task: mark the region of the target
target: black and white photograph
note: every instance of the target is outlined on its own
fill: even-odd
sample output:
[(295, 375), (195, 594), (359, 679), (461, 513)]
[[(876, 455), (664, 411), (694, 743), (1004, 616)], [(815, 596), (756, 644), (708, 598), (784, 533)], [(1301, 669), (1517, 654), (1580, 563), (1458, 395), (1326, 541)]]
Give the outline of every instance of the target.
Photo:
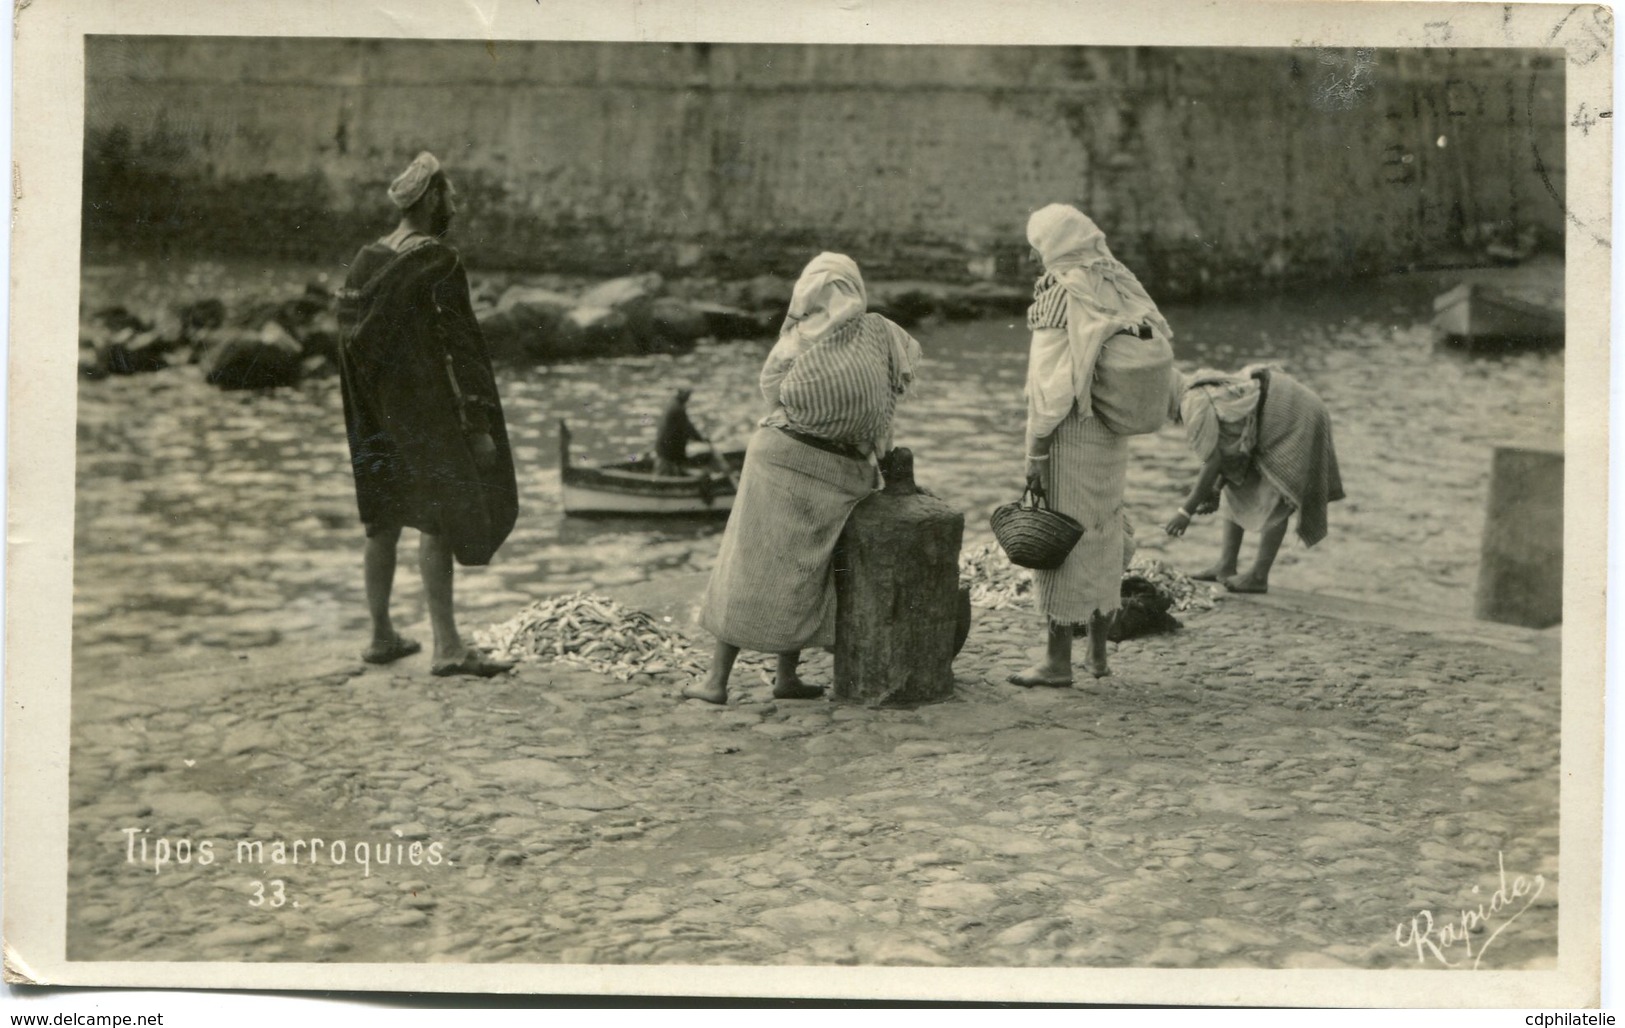
[(89, 4), (19, 11), (9, 479), (7, 941), (11, 981), (72, 984), (1170, 1002), (1166, 971), (1210, 971), (1234, 1003), (1463, 1006), (1598, 1002), (1613, 20), (1605, 7), (1239, 3), (1153, 6), (1114, 28), (1096, 4), (922, 5), (629, 5), (592, 14), (529, 1), (491, 9), (406, 2), (400, 11)]

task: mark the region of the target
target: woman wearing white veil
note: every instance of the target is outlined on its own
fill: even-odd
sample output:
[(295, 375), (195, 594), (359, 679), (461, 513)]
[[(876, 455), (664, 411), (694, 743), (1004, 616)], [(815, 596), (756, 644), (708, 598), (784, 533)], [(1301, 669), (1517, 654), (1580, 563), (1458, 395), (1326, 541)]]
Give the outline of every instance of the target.
[[(1026, 443), (1028, 483), (1043, 490), (1051, 507), (1082, 522), (1084, 535), (1059, 569), (1034, 572), (1036, 606), (1046, 620), (1046, 656), (1036, 665), (1009, 677), (1018, 686), (1066, 686), (1072, 683), (1071, 652), (1075, 626), (1088, 625), (1088, 668), (1095, 677), (1108, 676), (1107, 634), (1113, 615), (1119, 610), (1124, 558), (1123, 496), (1129, 440), (1106, 425), (1110, 411), (1098, 407), (1107, 395), (1096, 389), (1097, 364), (1107, 340), (1122, 333), (1171, 340), (1172, 331), (1135, 275), (1112, 256), (1101, 231), (1092, 220), (1070, 205), (1052, 204), (1031, 215), (1026, 233), (1045, 270), (1034, 286), (1035, 299), (1027, 315), (1032, 336), (1026, 392), (1028, 409)], [(1166, 374), (1152, 395), (1127, 397), (1131, 405), (1167, 408)]]
[(702, 605), (700, 623), (718, 639), (708, 678), (685, 687), (683, 696), (721, 705), (726, 702), (731, 671), (741, 648), (778, 654), (772, 694), (778, 699), (811, 699), (822, 695), (822, 688), (804, 683), (797, 673), (801, 650), (810, 645), (833, 646), (835, 603), (832, 563), (835, 544), (853, 507), (879, 485), (877, 458), (890, 449), (895, 404), (909, 390), (920, 355), (919, 343), (887, 318), (866, 312), (866, 292), (857, 264), (841, 254), (822, 253), (808, 264), (795, 286), (783, 328), (761, 371), (760, 388), (772, 409), (750, 441), (737, 493)]

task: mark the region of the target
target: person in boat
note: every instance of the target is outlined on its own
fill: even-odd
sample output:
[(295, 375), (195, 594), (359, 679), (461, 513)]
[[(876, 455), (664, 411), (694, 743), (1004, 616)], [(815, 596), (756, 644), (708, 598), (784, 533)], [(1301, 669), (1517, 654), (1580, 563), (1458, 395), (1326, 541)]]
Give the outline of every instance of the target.
[[(1054, 203), (1031, 215), (1026, 234), (1042, 267), (1027, 318), (1031, 339), (1027, 380), (1026, 476), (1029, 487), (1043, 492), (1052, 508), (1081, 522), (1085, 533), (1058, 569), (1033, 571), (1036, 608), (1045, 620), (1045, 654), (1037, 664), (1008, 677), (1014, 685), (1066, 687), (1072, 683), (1072, 641), (1079, 628), (1088, 627), (1087, 669), (1097, 678), (1110, 675), (1107, 644), (1112, 618), (1121, 606), (1121, 584), (1126, 558), (1123, 507), (1129, 438), (1107, 425), (1096, 394), (1096, 363), (1107, 340), (1126, 331), (1147, 339), (1172, 340), (1171, 328), (1134, 274), (1114, 258), (1098, 225), (1074, 207)], [(1165, 416), (1167, 370), (1158, 374), (1154, 398), (1158, 422)]]
[(920, 344), (890, 320), (866, 310), (866, 292), (858, 266), (847, 256), (823, 252), (807, 265), (794, 287), (785, 322), (760, 374), (760, 390), (771, 408), (748, 444), (740, 484), (701, 607), (700, 624), (717, 639), (708, 677), (683, 689), (683, 696), (718, 704), (726, 703), (731, 672), (741, 649), (778, 654), (772, 694), (778, 699), (813, 699), (824, 691), (798, 676), (801, 651), (808, 646), (833, 646), (836, 607), (832, 564), (835, 544), (854, 506), (881, 485), (877, 459), (890, 450), (895, 407), (911, 386), (920, 356)]
[[(1165, 526), (1169, 536), (1183, 536), (1194, 515), (1218, 510), (1225, 520), (1219, 561), (1192, 578), (1222, 583), (1229, 592), (1267, 593), (1270, 572), (1286, 533), (1290, 516), (1296, 511), (1298, 537), (1312, 548), (1328, 534), (1327, 505), (1345, 497), (1334, 446), (1330, 416), (1319, 396), (1279, 368), (1255, 364), (1233, 374), (1204, 369), (1179, 381), (1178, 418), (1183, 423), (1190, 448), (1204, 464), (1186, 501)], [(1243, 537), (1248, 530), (1260, 534), (1254, 562), (1245, 574), (1237, 574)]]
[(663, 412), (657, 426), (654, 456), (654, 473), (663, 476), (680, 476), (686, 473), (688, 443), (692, 441), (705, 442), (706, 438), (692, 422), (686, 407), (692, 391), (687, 387), (676, 390)]
[(453, 613), (453, 564), (486, 565), (512, 529), (517, 515), (516, 479), (503, 413), (486, 347), (471, 306), (469, 286), (460, 255), (443, 241), (456, 210), (454, 190), (433, 154), (423, 152), (389, 185), (388, 196), (401, 215), (395, 230), (358, 251), (339, 297), (342, 395), (360, 518), (367, 533), (363, 568), (373, 637), (362, 659), (382, 665), (421, 651), (421, 644), (396, 632), (389, 612), (399, 536), (407, 526), (420, 532), (419, 565), (433, 632), (432, 672), (437, 675), (493, 676), (512, 667), (464, 644)]

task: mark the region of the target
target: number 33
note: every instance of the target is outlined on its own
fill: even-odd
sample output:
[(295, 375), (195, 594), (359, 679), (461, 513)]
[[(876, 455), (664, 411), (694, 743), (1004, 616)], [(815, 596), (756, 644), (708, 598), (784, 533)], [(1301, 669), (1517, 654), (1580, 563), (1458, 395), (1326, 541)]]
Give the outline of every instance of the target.
[[(273, 890), (269, 902), (270, 907), (280, 907), (286, 902), (283, 881), (278, 879), (268, 882)], [(254, 897), (248, 902), (252, 906), (258, 907), (268, 903), (265, 892), (266, 884), (256, 880), (250, 883), (254, 888)]]

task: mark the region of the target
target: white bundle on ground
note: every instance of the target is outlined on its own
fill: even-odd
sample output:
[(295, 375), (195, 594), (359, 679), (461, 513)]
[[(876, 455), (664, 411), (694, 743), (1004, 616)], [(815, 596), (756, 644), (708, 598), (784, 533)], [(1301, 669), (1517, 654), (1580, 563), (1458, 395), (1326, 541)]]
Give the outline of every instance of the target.
[[(960, 582), (970, 587), (972, 605), (988, 609), (1007, 609), (1032, 605), (1032, 572), (1014, 565), (995, 541), (962, 551), (960, 558)], [(1217, 592), (1211, 585), (1196, 581), (1162, 561), (1147, 557), (1136, 557), (1127, 567), (1124, 577), (1135, 576), (1146, 579), (1171, 599), (1173, 612), (1187, 612), (1213, 609)]]
[(643, 612), (632, 610), (602, 596), (581, 592), (533, 602), (507, 621), (475, 633), (476, 643), (499, 659), (523, 661), (560, 660), (626, 681), (638, 673), (655, 674), (674, 672), (703, 675), (707, 666), (683, 633)]

